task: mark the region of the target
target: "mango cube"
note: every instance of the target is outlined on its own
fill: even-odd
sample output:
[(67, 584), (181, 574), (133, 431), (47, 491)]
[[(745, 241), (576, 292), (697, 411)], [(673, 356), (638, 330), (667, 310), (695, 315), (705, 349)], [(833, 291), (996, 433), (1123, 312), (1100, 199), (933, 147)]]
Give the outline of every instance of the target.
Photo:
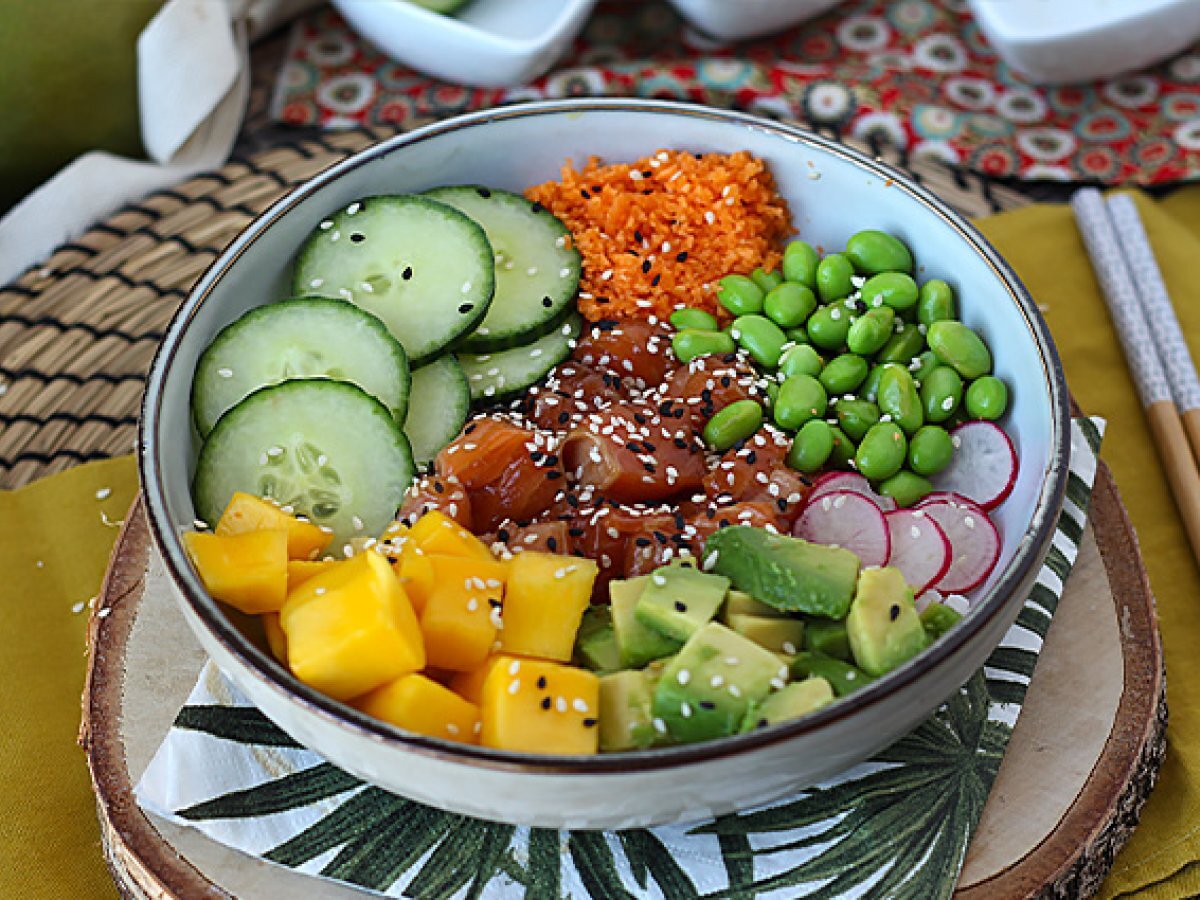
[(314, 559), (330, 542), (332, 535), (313, 523), (296, 517), (273, 502), (242, 492), (235, 492), (214, 529), (215, 534), (223, 536), (270, 529), (281, 529), (288, 533), (288, 554), (291, 559)]
[(187, 532), (183, 534), (184, 544), (207, 590), (214, 598), (248, 614), (280, 611), (284, 603), (287, 587), (288, 535), (282, 529), (270, 529), (223, 536), (201, 532)]
[(407, 673), (422, 670), (426, 661), (422, 636), (415, 612), (384, 556), (368, 551), (357, 555), (304, 582), (288, 596), (281, 612), (281, 623), (287, 638), (289, 666), (298, 679), (335, 699), (345, 700), (370, 691)]
[(393, 563), (393, 568), (419, 616), (423, 611), (434, 585), (434, 573), (430, 556), (422, 551), (410, 541), (405, 543), (398, 558)]
[(421, 674), (408, 674), (378, 688), (353, 701), (352, 705), (367, 714), (407, 730), (426, 735), (468, 743), (476, 743), (480, 719), (479, 706), (461, 697), (442, 685)]
[(272, 655), (282, 664), (287, 665), (287, 639), (280, 623), (280, 617), (278, 613), (264, 613), (261, 618), (268, 647)]
[(471, 671), (483, 665), (495, 642), (501, 601), (504, 591), (505, 566), (495, 561), (449, 556), (430, 555), (434, 586), (427, 599), (420, 619), (429, 665), (456, 671)]
[(286, 570), (287, 574), (287, 589), (289, 593), (305, 581), (314, 576), (326, 570), (331, 566), (337, 565), (337, 561), (329, 560), (302, 560), (292, 559), (287, 562)]
[(484, 683), (481, 705), (482, 723), (480, 742), (484, 746), (506, 750), (544, 754), (584, 755), (598, 753), (599, 677), (582, 669), (547, 661), (512, 658), (505, 664), (492, 666)]
[(484, 683), (492, 667), (498, 664), (506, 664), (512, 661), (513, 657), (497, 656), (489, 656), (481, 666), (474, 670), (454, 673), (449, 681), (447, 686), (465, 699), (477, 705), (481, 704)]
[(489, 548), (473, 534), (453, 520), (437, 510), (430, 510), (422, 515), (408, 532), (408, 541), (425, 553), (478, 559), (483, 561), (492, 562), (494, 558)]
[(570, 661), (583, 613), (590, 604), (592, 589), (599, 568), (593, 560), (534, 551), (525, 551), (515, 555), (508, 563), (508, 577), (505, 593), (501, 645), (504, 652), (560, 661)]

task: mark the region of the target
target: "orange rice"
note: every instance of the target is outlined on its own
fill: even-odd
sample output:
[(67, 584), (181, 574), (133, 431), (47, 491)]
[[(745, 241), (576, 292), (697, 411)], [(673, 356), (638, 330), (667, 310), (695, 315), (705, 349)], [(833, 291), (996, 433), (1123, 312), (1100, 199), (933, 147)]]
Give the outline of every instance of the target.
[(716, 301), (716, 286), (722, 276), (778, 267), (782, 242), (792, 231), (787, 203), (775, 193), (773, 178), (763, 162), (744, 152), (696, 156), (688, 152), (664, 150), (633, 164), (600, 165), (594, 157), (579, 172), (568, 162), (560, 179), (527, 189), (526, 197), (545, 206), (566, 224), (582, 256), (583, 270), (578, 308), (591, 321), (607, 318), (665, 318), (683, 306), (700, 308), (724, 316)]

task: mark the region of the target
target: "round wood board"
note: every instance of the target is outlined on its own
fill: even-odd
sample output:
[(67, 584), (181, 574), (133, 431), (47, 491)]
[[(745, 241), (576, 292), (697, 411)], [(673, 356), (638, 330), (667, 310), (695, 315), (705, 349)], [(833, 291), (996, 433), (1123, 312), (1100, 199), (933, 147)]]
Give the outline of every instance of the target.
[[(1038, 664), (1028, 696), (969, 852), (956, 897), (964, 900), (1091, 896), (1136, 824), (1143, 803), (1154, 783), (1165, 749), (1164, 677), (1154, 606), (1131, 527), (1107, 468), (1100, 464), (1090, 522)], [(205, 660), (166, 589), (160, 563), (151, 555), (140, 498), (127, 518), (91, 623), (91, 658), (80, 740), (86, 750), (94, 783), (106, 857), (122, 894), (136, 898), (275, 897), (295, 892), (312, 899), (362, 896), (358, 890), (298, 874), (229, 849), (194, 831), (142, 813), (131, 790), (158, 747)]]

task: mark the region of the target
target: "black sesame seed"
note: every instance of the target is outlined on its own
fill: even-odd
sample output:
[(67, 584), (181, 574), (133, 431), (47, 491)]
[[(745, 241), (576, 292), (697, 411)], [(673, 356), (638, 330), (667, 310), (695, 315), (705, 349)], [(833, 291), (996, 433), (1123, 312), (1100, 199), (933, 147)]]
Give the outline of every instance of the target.
[(488, 602), (490, 606), (497, 609), (501, 609), (503, 605), (501, 600), (490, 598)]
[(635, 229), (634, 236), (636, 242), (640, 244), (644, 242), (644, 238), (640, 230)]
[(360, 243), (365, 240), (365, 236), (363, 234), (356, 232), (350, 234), (350, 240), (355, 243)]
[(610, 302), (608, 297), (596, 297), (594, 301), (598, 304), (607, 304)]
[(548, 549), (552, 552), (554, 552), (557, 550), (558, 542), (555, 537), (552, 536), (547, 538), (546, 544)]
[(677, 262), (682, 263), (686, 261), (688, 257), (687, 251), (683, 251), (678, 253), (675, 258)]
[(768, 720), (764, 718), (760, 718), (757, 723), (757, 727), (761, 728), (765, 728), (770, 724)]
[(635, 538), (635, 544), (639, 547), (647, 547), (651, 545), (651, 540), (647, 538), (643, 537)]
[(667, 543), (667, 539), (666, 535), (662, 532), (656, 530), (652, 532), (653, 537), (661, 544), (665, 545)]
[(531, 206), (531, 211), (536, 214), (541, 212), (545, 210), (545, 207), (539, 202), (534, 202)]
[[(572, 537), (582, 537), (585, 533), (583, 529), (578, 527), (569, 527), (568, 530), (568, 534)], [(568, 501), (575, 498), (569, 497)]]
[(585, 718), (581, 721), (584, 727), (594, 727), (598, 724), (598, 720), (595, 718)]
[(434, 490), (440, 494), (445, 492), (445, 488), (440, 480), (435, 480), (433, 483)]
[(757, 460), (757, 454), (755, 450), (750, 450), (747, 454), (746, 459), (747, 463), (751, 465), (755, 464)]
[(540, 676), (536, 682), (538, 689), (542, 690), (546, 689), (547, 685), (547, 680), (545, 676)]
[(687, 604), (682, 601), (677, 600), (673, 602), (675, 610), (681, 613), (686, 613), (688, 608)]
[(652, 263), (648, 260), (643, 261), (641, 269), (644, 275), (648, 273), (652, 267)]
[(559, 414), (558, 419), (559, 424), (565, 424), (570, 419), (570, 415), (567, 411)]
[(510, 539), (510, 532), (506, 529), (502, 528), (498, 530), (497, 535), (498, 540), (503, 543), (507, 543)]
[(548, 296), (544, 296), (542, 299), (542, 305), (546, 308), (551, 308), (553, 305), (553, 300)]
[(661, 274), (656, 274), (651, 282), (651, 287), (657, 287), (661, 280)]
[(467, 425), (464, 429), (464, 434), (469, 435), (473, 433), (477, 428), (477, 423), (472, 423)]
[(406, 267), (402, 273), (402, 280), (410, 280), (413, 276), (413, 271), (411, 267)]
[(898, 604), (893, 604), (889, 610), (889, 616), (891, 621), (896, 621), (900, 615), (901, 609)]
[(458, 306), (458, 311), (462, 314), (466, 314), (471, 312), (474, 308), (474, 304), (470, 303), (465, 303)]
[(715, 702), (707, 700), (703, 700), (698, 702), (698, 706), (703, 709), (708, 710), (715, 710)]
[(555, 480), (559, 478), (563, 477), (563, 472), (556, 470), (552, 470), (545, 473), (548, 480)]
[(552, 705), (552, 701), (550, 697), (544, 697), (541, 702), (541, 708), (544, 710), (549, 710)]
[(586, 200), (590, 199), (591, 195), (586, 189), (582, 189), (581, 194), (582, 198)]

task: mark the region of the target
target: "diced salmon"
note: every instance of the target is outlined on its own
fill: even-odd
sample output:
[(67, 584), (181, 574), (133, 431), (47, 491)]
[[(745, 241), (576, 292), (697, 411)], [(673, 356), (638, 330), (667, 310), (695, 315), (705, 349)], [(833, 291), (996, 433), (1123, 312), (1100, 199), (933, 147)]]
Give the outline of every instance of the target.
[(735, 401), (743, 399), (763, 399), (765, 394), (756, 387), (757, 375), (749, 364), (736, 355), (731, 354), (724, 356), (706, 356), (697, 358), (675, 370), (660, 390), (661, 400), (677, 404), (685, 410), (699, 430), (717, 412)]
[(643, 389), (659, 385), (676, 366), (676, 358), (671, 350), (669, 332), (661, 326), (655, 326), (643, 321), (630, 320), (621, 322), (603, 321), (595, 323), (579, 340), (574, 358), (582, 364), (626, 381), (632, 379), (634, 388)]
[(625, 398), (619, 379), (575, 361), (570, 361), (556, 368), (544, 384), (534, 387), (523, 397), (522, 410), (526, 418), (540, 428), (552, 431), (569, 431), (580, 417), (607, 403), (619, 402)]
[(524, 526), (518, 526), (510, 522), (501, 523), (496, 532), (485, 535), (480, 538), (490, 545), (502, 544), (511, 552), (519, 552), (529, 550), (568, 555), (573, 551), (572, 539), (569, 533), (569, 522), (562, 520), (552, 520), (535, 522)]
[(745, 502), (723, 507), (712, 505), (692, 515), (688, 522), (688, 533), (691, 539), (694, 555), (703, 560), (704, 545), (708, 538), (720, 528), (741, 525), (763, 528), (769, 527), (781, 533), (786, 531), (782, 521), (771, 504), (759, 502)]
[(470, 496), (456, 477), (431, 474), (420, 478), (411, 485), (397, 514), (397, 519), (411, 525), (426, 512), (437, 509), (469, 531), (473, 528)]
[(704, 487), (708, 496), (720, 505), (744, 502), (763, 503), (772, 506), (776, 515), (789, 525), (798, 514), (809, 489), (809, 484), (804, 477), (787, 466), (785, 459), (790, 445), (789, 439), (779, 432), (762, 431), (743, 446), (726, 452), (714, 468), (705, 476)]
[(572, 522), (575, 550), (599, 563), (598, 587), (603, 587), (611, 578), (628, 576), (627, 562), (631, 554), (630, 548), (642, 548), (660, 542), (656, 534), (667, 537), (678, 532), (676, 517), (669, 513), (622, 505), (605, 505), (600, 507), (580, 510)]

